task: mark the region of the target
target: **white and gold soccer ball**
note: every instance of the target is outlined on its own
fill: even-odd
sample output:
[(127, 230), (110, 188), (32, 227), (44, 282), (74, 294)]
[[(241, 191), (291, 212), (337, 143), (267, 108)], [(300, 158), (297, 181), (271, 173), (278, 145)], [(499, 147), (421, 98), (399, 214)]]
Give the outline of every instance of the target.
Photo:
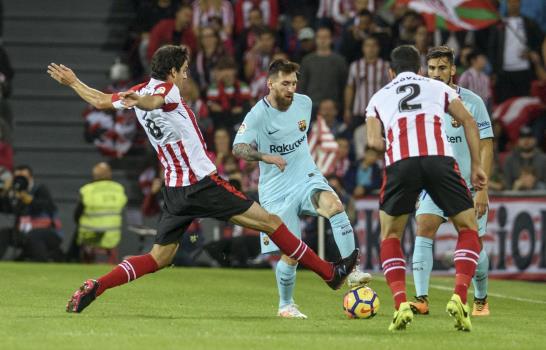
[(370, 318), (376, 315), (379, 309), (380, 304), (379, 299), (375, 291), (366, 286), (359, 286), (350, 289), (343, 297), (343, 308), (345, 313), (349, 318), (364, 319)]

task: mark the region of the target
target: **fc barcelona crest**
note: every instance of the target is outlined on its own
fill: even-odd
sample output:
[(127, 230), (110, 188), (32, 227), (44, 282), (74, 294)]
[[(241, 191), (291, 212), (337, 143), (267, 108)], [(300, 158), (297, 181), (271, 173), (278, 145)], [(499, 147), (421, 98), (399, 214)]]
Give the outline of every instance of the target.
[(305, 120), (301, 120), (298, 122), (298, 126), (300, 130), (301, 132), (302, 130), (302, 132), (306, 130), (307, 124), (306, 126), (306, 122)]
[(264, 235), (263, 238), (263, 244), (266, 246), (268, 246), (270, 242), (270, 240), (268, 236), (266, 235)]

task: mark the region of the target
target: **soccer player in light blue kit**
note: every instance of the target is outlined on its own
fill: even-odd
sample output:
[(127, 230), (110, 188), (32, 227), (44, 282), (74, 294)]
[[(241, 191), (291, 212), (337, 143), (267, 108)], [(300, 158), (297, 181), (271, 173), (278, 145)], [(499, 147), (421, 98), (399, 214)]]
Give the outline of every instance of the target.
[[(282, 59), (270, 63), (267, 82), (270, 93), (259, 101), (246, 116), (238, 131), (234, 141), (233, 154), (248, 161), (259, 161), (260, 174), (259, 183), (259, 196), (261, 205), (270, 212), (279, 215), (294, 234), (301, 237), (300, 215), (322, 216), (330, 220), (334, 237), (342, 258), (350, 255), (355, 249), (355, 239), (352, 227), (341, 202), (315, 164), (310, 153), (307, 137), (311, 116), (312, 100), (307, 96), (295, 93), (299, 64)], [(297, 257), (282, 255), (276, 267), (276, 276), (280, 299), (278, 317), (306, 319), (308, 317), (300, 312), (293, 298), (296, 277)], [(372, 279), (369, 274), (356, 270), (347, 277), (349, 285), (367, 284)], [(265, 235), (261, 233), (261, 243), (262, 253), (272, 253), (280, 250)]]
[[(416, 212), (417, 232), (413, 257), (413, 273), (416, 292), (416, 300), (410, 304), (414, 313), (423, 314), (428, 314), (428, 296), (429, 280), (433, 262), (433, 240), (439, 226), (448, 219), (427, 193), (423, 191), (420, 196), (418, 208)], [(479, 129), (481, 166), (489, 177), (493, 156), (493, 132), (489, 116), (483, 100), (477, 95), (471, 91), (457, 86), (452, 82), (456, 69), (453, 50), (445, 46), (441, 46), (430, 49), (427, 55), (428, 77), (442, 81), (457, 91), (463, 103), (475, 119)], [(489, 307), (487, 301), (488, 274), (489, 260), (483, 246), (482, 238), (486, 232), (488, 208), (488, 198), (487, 187), (477, 192), (469, 188), (473, 195), (478, 224), (478, 232), (482, 249), (480, 253), (477, 268), (473, 280), (475, 297), (472, 316), (489, 316)], [(446, 112), (444, 125), (447, 139), (451, 146), (462, 176), (468, 186), (471, 186), (470, 176), (471, 172), (470, 155), (463, 128)]]

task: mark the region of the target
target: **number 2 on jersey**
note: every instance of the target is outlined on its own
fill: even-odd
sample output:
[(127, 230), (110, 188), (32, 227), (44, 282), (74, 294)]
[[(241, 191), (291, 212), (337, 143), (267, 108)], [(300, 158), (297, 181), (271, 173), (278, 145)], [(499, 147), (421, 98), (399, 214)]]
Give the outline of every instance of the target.
[(396, 91), (398, 94), (407, 92), (409, 89), (409, 94), (405, 96), (400, 100), (399, 105), (399, 112), (406, 112), (421, 109), (421, 104), (410, 104), (409, 102), (415, 98), (420, 94), (420, 86), (417, 84), (407, 84), (398, 87)]

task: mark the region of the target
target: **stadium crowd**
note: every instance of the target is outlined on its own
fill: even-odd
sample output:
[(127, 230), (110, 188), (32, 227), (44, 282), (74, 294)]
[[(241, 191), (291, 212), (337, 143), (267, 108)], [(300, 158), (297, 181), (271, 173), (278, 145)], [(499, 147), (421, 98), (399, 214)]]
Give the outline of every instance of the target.
[[(329, 155), (328, 160), (319, 165), (349, 210), (355, 200), (375, 193), (381, 185), (382, 155), (366, 147), (366, 129), (363, 112), (372, 95), (389, 81), (388, 68), (391, 49), (402, 44), (414, 44), (421, 54), (423, 73), (427, 69), (425, 55), (430, 47), (445, 44), (456, 49), (457, 83), (481, 96), (489, 109), (494, 130), (495, 160), (489, 187), (491, 191), (526, 191), (546, 189), (546, 42), (546, 3), (521, 0), (491, 1), (498, 7), (499, 21), (482, 29), (453, 32), (432, 28), (424, 15), (408, 8), (405, 1), (360, 0), (200, 0), (189, 1), (167, 0), (134, 0), (136, 18), (129, 28), (129, 38), (121, 51), (120, 58), (110, 69), (111, 84), (104, 90), (111, 92), (126, 90), (136, 82), (145, 80), (149, 71), (150, 58), (156, 49), (166, 44), (183, 44), (191, 49), (192, 55), (189, 78), (182, 93), (185, 100), (199, 118), (199, 124), (219, 174), (252, 196), (257, 196), (258, 168), (256, 163), (236, 160), (231, 151), (233, 138), (246, 113), (267, 93), (265, 81), (269, 64), (274, 58), (284, 57), (299, 63), (301, 67), (297, 91), (312, 97), (314, 122), (309, 139), (317, 143), (312, 152)], [(89, 107), (84, 111), (86, 140), (93, 143), (103, 155), (117, 159), (136, 149), (145, 150), (147, 143), (132, 111), (105, 113)], [(13, 72), (6, 54), (0, 50), (0, 184), (8, 183), (14, 167), (10, 139), (11, 119), (3, 101), (9, 96)], [(142, 211), (144, 216), (152, 216), (158, 213), (158, 193), (162, 182), (160, 164), (142, 170), (139, 182), (143, 194)], [(336, 144), (322, 148), (332, 136)], [(6, 197), (8, 189), (0, 187)]]

